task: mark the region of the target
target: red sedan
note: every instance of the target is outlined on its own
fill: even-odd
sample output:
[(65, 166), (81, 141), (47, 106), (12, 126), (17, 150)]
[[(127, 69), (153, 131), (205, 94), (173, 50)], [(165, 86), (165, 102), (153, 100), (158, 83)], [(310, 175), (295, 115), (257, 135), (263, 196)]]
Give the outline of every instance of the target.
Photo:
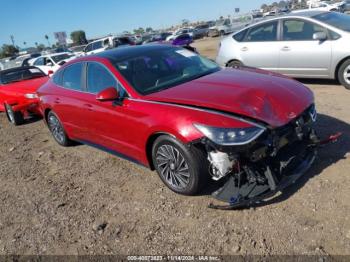
[(0, 71), (0, 112), (5, 111), (10, 122), (15, 125), (23, 124), (25, 118), (33, 114), (40, 115), (40, 111), (38, 109), (38, 104), (39, 100), (36, 93), (37, 89), (49, 79), (41, 70), (35, 67), (21, 67)]
[(224, 186), (212, 194), (217, 198), (230, 203), (231, 207), (250, 204), (270, 196), (295, 181), (310, 167), (315, 158), (315, 148), (318, 143), (313, 127), (316, 117), (313, 93), (306, 87), (297, 81), (268, 72), (246, 68), (236, 69), (222, 69), (213, 62), (185, 49), (163, 45), (147, 45), (143, 46), (120, 48), (81, 58), (66, 64), (38, 91), (42, 113), (55, 140), (62, 146), (68, 146), (72, 140), (78, 141), (107, 151), (148, 167), (157, 171), (162, 181), (172, 190), (180, 194), (193, 195), (211, 180), (225, 180)]

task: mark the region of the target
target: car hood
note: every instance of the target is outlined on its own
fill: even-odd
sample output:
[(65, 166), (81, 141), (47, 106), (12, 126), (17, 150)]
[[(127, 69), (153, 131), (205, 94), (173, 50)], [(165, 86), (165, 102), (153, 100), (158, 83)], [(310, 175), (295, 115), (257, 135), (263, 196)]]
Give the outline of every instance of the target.
[(154, 101), (206, 108), (236, 114), (261, 121), (273, 127), (283, 126), (298, 116), (310, 106), (314, 100), (313, 93), (306, 87), (302, 84), (289, 78), (262, 70), (244, 68), (246, 69), (224, 69), (217, 72), (177, 86), (155, 93), (145, 96), (146, 99)]
[(10, 88), (10, 89), (14, 88), (17, 92), (24, 93), (29, 93), (27, 92), (35, 93), (39, 87), (45, 83), (50, 79), (48, 76), (44, 76), (44, 77), (35, 78), (33, 79), (25, 80), (4, 85), (6, 88)]

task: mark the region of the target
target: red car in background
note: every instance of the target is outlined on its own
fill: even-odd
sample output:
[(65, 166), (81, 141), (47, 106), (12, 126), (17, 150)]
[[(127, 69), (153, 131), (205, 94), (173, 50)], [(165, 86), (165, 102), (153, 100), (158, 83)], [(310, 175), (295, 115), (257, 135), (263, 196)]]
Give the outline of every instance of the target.
[(35, 67), (29, 66), (27, 67), (21, 67), (0, 71), (0, 112), (2, 111), (6, 112), (9, 121), (15, 125), (19, 125), (23, 123), (26, 118), (32, 115), (40, 115), (40, 111), (38, 109), (38, 104), (39, 100), (36, 93), (37, 89), (49, 79), (49, 77), (39, 69)]
[(316, 118), (313, 93), (306, 87), (297, 81), (272, 73), (260, 70), (244, 68), (238, 69), (223, 69), (211, 61), (185, 49), (166, 45), (143, 45), (143, 46), (120, 48), (80, 58), (66, 64), (56, 72), (52, 78), (38, 90), (42, 113), (55, 140), (62, 146), (68, 146), (72, 139), (112, 153), (148, 167), (157, 171), (162, 181), (173, 191), (181, 194), (190, 195), (196, 194), (202, 186), (210, 183), (208, 179), (225, 181), (224, 186), (212, 194), (217, 198), (230, 203), (231, 208), (260, 201), (295, 182), (314, 162), (316, 148), (319, 142), (313, 126)]

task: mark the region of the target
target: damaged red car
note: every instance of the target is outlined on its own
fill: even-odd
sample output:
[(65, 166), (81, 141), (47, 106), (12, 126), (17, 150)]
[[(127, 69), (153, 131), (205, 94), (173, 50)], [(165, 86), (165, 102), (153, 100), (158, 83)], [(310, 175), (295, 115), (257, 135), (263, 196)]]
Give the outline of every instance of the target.
[(40, 111), (38, 109), (38, 104), (39, 100), (36, 93), (37, 89), (49, 79), (49, 77), (36, 67), (28, 66), (30, 67), (19, 67), (0, 71), (0, 110), (5, 112), (10, 123), (17, 125), (22, 124), (26, 118), (35, 115), (40, 115)]
[(211, 61), (185, 49), (163, 45), (146, 45), (144, 46), (120, 48), (77, 59), (64, 65), (38, 92), (40, 98), (42, 113), (55, 140), (62, 146), (68, 146), (72, 140), (93, 146), (156, 170), (164, 184), (174, 192), (187, 195), (194, 195), (204, 186), (219, 180), (223, 180), (222, 187), (213, 192), (213, 196), (220, 200), (230, 203), (230, 207), (249, 205), (272, 195), (294, 182), (312, 165), (319, 140), (313, 127), (317, 116), (312, 92), (299, 82), (276, 74), (260, 70), (246, 68), (236, 69), (223, 69)]

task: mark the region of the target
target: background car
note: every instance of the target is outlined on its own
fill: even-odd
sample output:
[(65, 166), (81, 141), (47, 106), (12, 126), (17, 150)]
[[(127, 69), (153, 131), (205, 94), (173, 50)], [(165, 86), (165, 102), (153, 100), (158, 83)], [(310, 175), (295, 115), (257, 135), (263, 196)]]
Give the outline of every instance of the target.
[(192, 42), (193, 44), (193, 38), (188, 34), (181, 34), (183, 35), (179, 35), (174, 38), (171, 42), (173, 45), (182, 46), (187, 46), (191, 44)]
[(75, 58), (75, 57), (72, 53), (64, 52), (62, 53), (57, 53), (45, 55), (36, 58), (28, 61), (28, 63), (38, 68), (45, 73), (45, 74), (50, 75), (57, 71), (63, 64)]
[(40, 111), (38, 109), (38, 103), (39, 101), (36, 93), (37, 89), (49, 79), (47, 75), (39, 69), (35, 67), (19, 67), (0, 71), (0, 112), (5, 111), (10, 122), (15, 125), (19, 125), (23, 123), (25, 118), (33, 114), (40, 115)]
[(193, 38), (196, 39), (204, 37), (207, 37), (209, 32), (209, 24), (203, 24), (196, 26), (194, 29)]
[[(156, 170), (164, 184), (175, 192), (186, 195), (196, 194), (203, 186), (208, 184), (210, 176), (215, 181), (228, 178), (226, 186), (215, 195), (220, 199), (234, 204), (243, 204), (245, 200), (256, 201), (258, 196), (263, 197), (264, 193), (272, 193), (293, 182), (310, 167), (314, 159), (314, 149), (311, 145), (316, 137), (312, 125), (316, 118), (313, 95), (311, 91), (300, 83), (291, 79), (260, 70), (244, 69), (240, 70), (222, 69), (211, 61), (187, 50), (167, 45), (143, 45), (110, 50), (97, 55), (79, 58), (65, 65), (45, 84), (38, 91), (41, 103), (41, 110), (55, 140), (62, 146), (68, 146), (72, 139), (107, 151)], [(229, 200), (234, 196), (238, 201)], [(290, 172), (298, 170), (295, 174)]]
[(344, 13), (349, 13), (350, 11), (350, 0), (346, 0), (344, 1), (343, 1), (341, 6), (340, 7), (340, 11)]
[(131, 45), (135, 45), (135, 43), (130, 37), (126, 36), (114, 37), (116, 36), (112, 36), (104, 38), (92, 42), (87, 45), (86, 46), (84, 50), (85, 55), (90, 55), (99, 53), (104, 51), (108, 49), (115, 48), (119, 46)]
[(225, 34), (229, 34), (233, 32), (234, 32), (234, 30), (230, 19), (227, 18), (227, 19), (218, 20), (215, 25), (209, 28), (209, 31), (208, 36), (213, 37), (220, 36), (224, 36)]
[(194, 29), (192, 28), (181, 28), (176, 31), (171, 35), (169, 35), (166, 39), (166, 41), (170, 41), (174, 39), (178, 36), (184, 34), (188, 34), (192, 37), (193, 37), (194, 31)]
[(84, 55), (84, 50), (86, 46), (87, 45), (81, 45), (77, 46), (74, 46), (69, 48), (69, 50), (75, 55), (73, 56), (79, 57), (83, 55)]
[[(313, 78), (338, 79), (345, 87), (350, 89), (350, 47), (348, 44), (350, 40), (350, 16), (336, 12), (327, 12), (309, 11), (303, 13), (291, 14), (261, 22), (248, 27), (226, 38), (221, 41), (216, 61), (222, 66), (236, 67), (242, 65), (256, 67), (280, 73), (297, 78)], [(280, 34), (278, 28), (282, 28)]]

